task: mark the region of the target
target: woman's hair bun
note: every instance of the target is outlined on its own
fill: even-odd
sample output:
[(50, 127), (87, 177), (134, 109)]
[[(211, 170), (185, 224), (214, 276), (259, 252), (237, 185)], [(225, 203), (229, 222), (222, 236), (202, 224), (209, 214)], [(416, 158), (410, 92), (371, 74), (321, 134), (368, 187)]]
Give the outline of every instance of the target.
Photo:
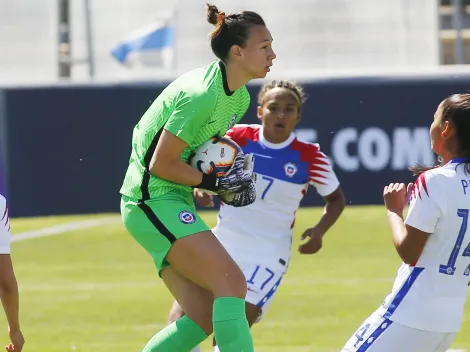
[(212, 4), (207, 4), (207, 21), (213, 25), (215, 25), (214, 26), (218, 24), (219, 14), (220, 13), (217, 7), (218, 6), (216, 6)]

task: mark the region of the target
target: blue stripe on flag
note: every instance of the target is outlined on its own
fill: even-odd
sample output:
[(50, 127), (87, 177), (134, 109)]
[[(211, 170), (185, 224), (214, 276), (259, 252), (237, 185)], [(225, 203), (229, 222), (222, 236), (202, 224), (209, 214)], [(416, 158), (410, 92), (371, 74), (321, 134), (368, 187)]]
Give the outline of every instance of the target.
[(395, 296), (393, 300), (390, 304), (384, 316), (385, 319), (390, 319), (393, 314), (402, 301), (409, 291), (419, 275), (423, 272), (424, 268), (414, 267), (403, 285)]
[(129, 55), (134, 52), (153, 51), (161, 51), (163, 48), (172, 47), (174, 43), (174, 27), (168, 25), (149, 27), (149, 30), (140, 33), (135, 35), (130, 38), (125, 40), (116, 46), (112, 51), (112, 55), (121, 63), (125, 63)]

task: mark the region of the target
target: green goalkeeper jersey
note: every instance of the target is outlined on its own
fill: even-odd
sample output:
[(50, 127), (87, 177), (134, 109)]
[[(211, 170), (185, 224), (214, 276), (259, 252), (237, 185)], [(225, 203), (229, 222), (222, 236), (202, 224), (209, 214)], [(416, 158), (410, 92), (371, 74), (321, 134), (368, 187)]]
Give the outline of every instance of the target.
[(227, 130), (237, 123), (246, 112), (250, 103), (250, 97), (245, 85), (232, 93), (228, 87), (224, 65), (217, 61), (209, 65), (189, 72), (179, 77), (167, 87), (163, 91), (152, 104), (135, 127), (133, 131), (132, 148), (129, 164), (120, 193), (136, 200), (148, 200), (176, 189), (192, 192), (192, 188), (181, 184), (176, 184), (152, 175), (149, 171), (149, 165), (156, 146), (163, 130), (168, 131), (186, 142), (188, 146), (181, 155), (181, 159), (187, 162), (190, 155), (196, 148), (214, 136), (218, 135), (223, 136)]

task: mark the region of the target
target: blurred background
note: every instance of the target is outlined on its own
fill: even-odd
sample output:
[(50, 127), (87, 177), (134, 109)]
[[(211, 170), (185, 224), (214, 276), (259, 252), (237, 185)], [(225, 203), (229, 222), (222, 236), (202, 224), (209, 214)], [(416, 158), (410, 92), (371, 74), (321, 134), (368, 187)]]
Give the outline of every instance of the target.
[[(92, 78), (99, 81), (170, 79), (179, 74), (206, 63), (214, 57), (208, 47), (208, 36), (211, 26), (206, 22), (203, 2), (192, 0), (163, 1), (159, 0), (43, 0), (39, 1), (17, 0), (0, 0), (0, 38), (3, 47), (0, 59), (0, 79), (2, 83), (20, 83), (55, 82), (61, 77), (82, 82)], [(439, 66), (469, 63), (469, 50), (470, 8), (467, 0), (402, 0), (386, 1), (364, 0), (256, 0), (220, 0), (216, 3), (223, 11), (234, 12), (248, 8), (261, 13), (273, 34), (278, 58), (270, 76), (290, 77), (304, 80), (318, 75), (335, 74), (351, 71), (431, 69)], [(112, 57), (111, 50), (131, 33), (157, 22), (163, 23), (173, 31), (172, 40), (166, 44), (170, 52), (160, 67), (143, 67), (139, 65), (130, 70)]]
[[(5, 169), (0, 184), (9, 195), (12, 214), (19, 216), (117, 211), (118, 192), (127, 163), (133, 126), (169, 81), (186, 71), (202, 66), (215, 59), (211, 51), (208, 34), (212, 27), (206, 22), (205, 2), (193, 0), (160, 1), (156, 0), (0, 0), (0, 155)], [(413, 163), (433, 164), (434, 156), (429, 149), (428, 127), (436, 107), (447, 95), (468, 90), (470, 53), (470, 2), (466, 0), (400, 0), (388, 1), (366, 0), (220, 0), (215, 4), (228, 13), (249, 9), (261, 13), (273, 35), (277, 58), (271, 72), (265, 79), (288, 79), (302, 84), (309, 96), (297, 132), (300, 138), (321, 144), (322, 148), (331, 158), (353, 205), (381, 203), (380, 193), (362, 193), (357, 184), (380, 188), (391, 179), (409, 181), (411, 177), (407, 169)], [(263, 80), (249, 83), (252, 104), (243, 122), (255, 123), (256, 94)], [(312, 193), (304, 199), (304, 205), (318, 205), (322, 202)], [(30, 170), (48, 170), (35, 176), (35, 183), (30, 182)], [(86, 200), (97, 194), (101, 196), (92, 205)], [(60, 192), (50, 192), (50, 188), (61, 188)]]
[[(158, 278), (148, 255), (128, 234), (119, 218), (119, 191), (130, 156), (132, 129), (149, 106), (171, 80), (186, 71), (205, 65), (215, 59), (210, 47), (204, 0), (0, 0), (0, 193), (7, 195), (13, 235), (12, 251), (20, 288), (22, 325), (27, 341), (25, 351), (43, 352), (86, 351), (139, 352), (150, 336), (165, 325), (172, 298)], [(263, 322), (254, 327), (256, 352), (337, 352), (390, 291), (400, 261), (391, 242), (382, 201), (383, 186), (391, 182), (414, 182), (408, 167), (416, 163), (433, 164), (436, 156), (430, 151), (429, 128), (439, 102), (451, 94), (470, 92), (470, 0), (216, 0), (219, 9), (228, 13), (244, 10), (259, 11), (272, 33), (277, 58), (267, 78), (247, 85), (253, 101), (242, 123), (256, 123), (256, 96), (263, 83), (274, 78), (300, 82), (308, 96), (296, 134), (306, 141), (317, 142), (332, 161), (349, 205), (325, 239), (322, 250), (313, 256), (300, 256), (296, 251), (301, 233), (321, 216), (323, 201), (313, 189), (307, 193), (297, 214), (291, 265), (276, 298)], [(453, 346), (455, 352), (470, 351), (470, 311), (467, 303), (464, 324)], [(201, 214), (210, 227), (216, 222), (216, 212), (206, 210)], [(7, 341), (6, 323), (0, 321), (0, 344)], [(208, 340), (202, 350), (212, 351)]]

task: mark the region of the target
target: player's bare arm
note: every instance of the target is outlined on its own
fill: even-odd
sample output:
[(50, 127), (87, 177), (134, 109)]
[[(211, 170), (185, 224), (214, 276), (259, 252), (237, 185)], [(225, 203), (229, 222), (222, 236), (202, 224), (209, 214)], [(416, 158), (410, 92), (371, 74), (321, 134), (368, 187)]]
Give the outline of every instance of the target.
[(318, 223), (315, 227), (318, 227), (319, 231), (325, 234), (334, 224), (337, 220), (343, 211), (346, 204), (346, 200), (343, 192), (340, 185), (337, 189), (330, 194), (324, 197), (325, 205), (323, 214)]
[(323, 214), (318, 223), (313, 227), (306, 230), (302, 235), (301, 239), (303, 240), (309, 237), (308, 241), (299, 246), (299, 252), (303, 254), (313, 254), (319, 251), (322, 246), (322, 240), (327, 231), (330, 229), (340, 216), (343, 211), (346, 204), (346, 200), (340, 185), (334, 192), (324, 197), (325, 205)]
[(384, 188), (384, 199), (386, 207), (388, 211), (388, 219), (392, 232), (393, 242), (398, 253), (404, 263), (413, 265), (417, 262), (423, 250), (429, 235), (429, 233), (424, 232), (404, 223), (403, 212), (410, 196), (413, 184), (406, 185), (402, 183), (392, 183)]
[(194, 186), (200, 184), (202, 180), (203, 174), (183, 161), (181, 158), (182, 153), (189, 145), (181, 139), (169, 132), (164, 130), (156, 147), (150, 163), (149, 172), (156, 176), (178, 184), (183, 184), (189, 186)]
[(9, 332), (11, 343), (6, 348), (7, 351), (21, 351), (24, 343), (24, 339), (20, 329), (19, 316), (19, 296), (17, 283), (12, 264), (11, 258), (9, 254), (0, 254), (0, 296), (4, 309), (9, 327)]

